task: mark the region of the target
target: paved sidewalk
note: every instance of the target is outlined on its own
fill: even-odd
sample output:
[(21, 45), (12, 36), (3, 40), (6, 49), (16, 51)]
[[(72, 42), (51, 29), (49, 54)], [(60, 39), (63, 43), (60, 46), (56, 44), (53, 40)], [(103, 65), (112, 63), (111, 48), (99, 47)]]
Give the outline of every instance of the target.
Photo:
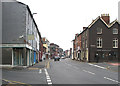
[(1, 69), (14, 70), (18, 70), (31, 69), (41, 69), (47, 67), (47, 65), (49, 61), (49, 59), (47, 59), (43, 61), (35, 64), (32, 66), (26, 67), (22, 66), (10, 67), (1, 67)]
[(39, 69), (47, 67), (47, 63), (49, 62), (49, 59), (47, 59), (41, 62), (37, 63), (34, 65), (30, 67), (27, 68), (31, 69), (29, 68), (33, 69), (31, 68), (35, 69)]

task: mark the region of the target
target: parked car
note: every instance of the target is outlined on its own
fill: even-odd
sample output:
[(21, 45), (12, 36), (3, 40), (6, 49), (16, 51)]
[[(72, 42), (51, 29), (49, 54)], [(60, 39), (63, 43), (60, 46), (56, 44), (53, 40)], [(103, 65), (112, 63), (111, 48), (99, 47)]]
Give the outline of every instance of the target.
[(60, 59), (60, 57), (59, 56), (55, 56), (54, 59), (54, 61), (59, 61)]
[(65, 59), (65, 56), (62, 56), (61, 59)]

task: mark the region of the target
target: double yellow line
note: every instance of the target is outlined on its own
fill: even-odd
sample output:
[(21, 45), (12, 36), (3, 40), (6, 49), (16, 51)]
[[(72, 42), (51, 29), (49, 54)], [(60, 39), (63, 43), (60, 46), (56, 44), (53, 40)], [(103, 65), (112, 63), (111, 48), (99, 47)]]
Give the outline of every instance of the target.
[[(10, 82), (5, 86), (10, 86), (10, 84), (16, 84), (20, 84), (28, 86), (33, 86), (25, 83), (24, 83), (16, 81), (9, 80), (3, 79), (1, 80), (8, 82)], [(12, 86), (13, 85), (11, 85), (11, 86)]]

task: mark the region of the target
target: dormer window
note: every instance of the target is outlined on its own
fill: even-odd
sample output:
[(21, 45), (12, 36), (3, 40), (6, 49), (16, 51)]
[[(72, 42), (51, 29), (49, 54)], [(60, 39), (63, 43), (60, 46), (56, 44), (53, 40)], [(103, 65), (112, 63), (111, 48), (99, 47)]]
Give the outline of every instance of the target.
[(97, 34), (102, 34), (102, 28), (97, 28)]
[(117, 28), (113, 28), (113, 34), (118, 34), (118, 29)]

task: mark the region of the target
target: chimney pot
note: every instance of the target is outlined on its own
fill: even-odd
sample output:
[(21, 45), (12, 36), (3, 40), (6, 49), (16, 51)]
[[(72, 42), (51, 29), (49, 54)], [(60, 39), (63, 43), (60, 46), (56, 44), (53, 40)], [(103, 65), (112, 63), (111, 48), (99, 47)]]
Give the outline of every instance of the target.
[(101, 14), (101, 18), (107, 23), (105, 24), (109, 24), (110, 22), (110, 18), (109, 14)]
[(88, 27), (83, 27), (83, 31), (84, 30)]

